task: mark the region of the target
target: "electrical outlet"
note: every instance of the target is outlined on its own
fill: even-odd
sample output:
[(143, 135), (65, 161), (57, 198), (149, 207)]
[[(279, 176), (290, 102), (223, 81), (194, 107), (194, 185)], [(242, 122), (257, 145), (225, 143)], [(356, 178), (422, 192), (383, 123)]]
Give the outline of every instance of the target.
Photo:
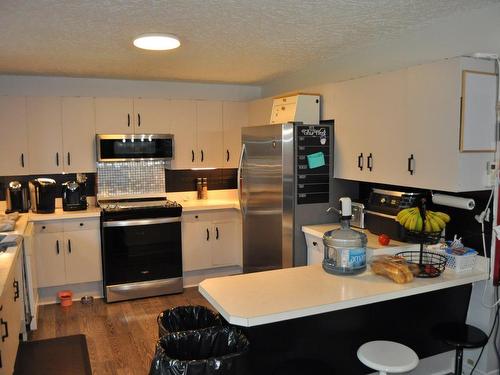
[(473, 366), (474, 366), (475, 363), (473, 359), (468, 358), (466, 361), (468, 365)]

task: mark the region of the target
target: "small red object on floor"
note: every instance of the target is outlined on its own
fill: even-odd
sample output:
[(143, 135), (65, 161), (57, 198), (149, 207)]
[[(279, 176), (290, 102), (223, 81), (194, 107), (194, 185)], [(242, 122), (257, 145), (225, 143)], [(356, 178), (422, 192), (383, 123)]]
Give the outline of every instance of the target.
[(58, 298), (60, 299), (61, 307), (67, 307), (71, 306), (73, 301), (72, 302), (73, 292), (70, 290), (64, 290), (58, 292)]

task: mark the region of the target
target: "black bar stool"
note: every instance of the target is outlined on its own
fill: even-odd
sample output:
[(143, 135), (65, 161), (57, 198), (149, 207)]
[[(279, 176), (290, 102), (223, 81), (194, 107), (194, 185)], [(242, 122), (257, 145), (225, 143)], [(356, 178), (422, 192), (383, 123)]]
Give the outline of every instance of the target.
[(454, 347), (456, 351), (455, 362), (455, 375), (462, 375), (463, 353), (463, 349), (473, 349), (482, 347), (486, 345), (488, 341), (488, 336), (481, 330), (473, 326), (463, 323), (458, 323), (449, 322), (438, 324), (433, 330), (434, 336), (449, 345)]

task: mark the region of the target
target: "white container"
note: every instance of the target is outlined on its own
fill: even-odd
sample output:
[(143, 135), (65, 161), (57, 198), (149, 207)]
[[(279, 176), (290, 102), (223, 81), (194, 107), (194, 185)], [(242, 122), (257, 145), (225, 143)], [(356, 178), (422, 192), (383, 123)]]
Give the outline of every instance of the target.
[(320, 97), (317, 95), (300, 94), (292, 96), (276, 98), (274, 99), (270, 121), (271, 124), (280, 124), (290, 122), (302, 122), (305, 124), (318, 124), (320, 116)]
[(457, 255), (449, 254), (445, 252), (444, 254), (447, 259), (446, 268), (452, 269), (456, 272), (460, 272), (469, 271), (473, 270), (476, 260), (477, 252), (472, 253), (465, 255), (460, 255), (462, 256)]

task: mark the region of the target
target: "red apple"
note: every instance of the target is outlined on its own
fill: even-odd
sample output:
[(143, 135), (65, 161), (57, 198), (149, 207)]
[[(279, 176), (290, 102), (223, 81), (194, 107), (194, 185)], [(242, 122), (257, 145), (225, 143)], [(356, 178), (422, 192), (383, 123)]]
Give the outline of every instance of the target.
[(390, 237), (389, 236), (385, 234), (382, 234), (378, 236), (378, 241), (380, 245), (385, 246), (389, 245), (390, 241)]

